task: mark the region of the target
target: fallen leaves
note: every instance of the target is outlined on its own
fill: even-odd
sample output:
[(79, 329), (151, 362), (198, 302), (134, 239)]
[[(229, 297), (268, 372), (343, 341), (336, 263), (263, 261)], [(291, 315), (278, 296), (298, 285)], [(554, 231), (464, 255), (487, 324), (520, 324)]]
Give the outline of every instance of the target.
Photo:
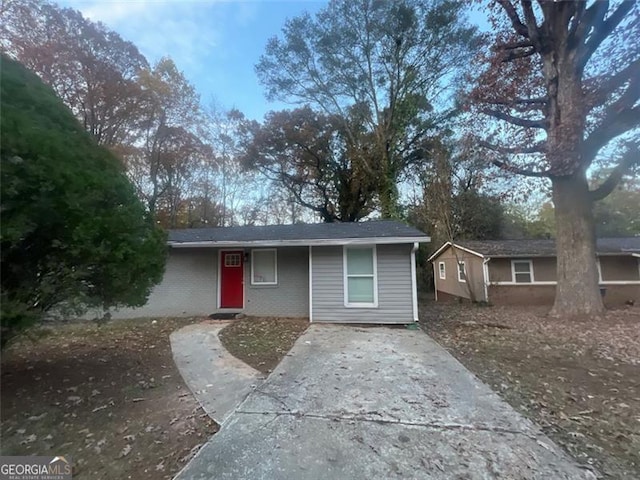
[(73, 324), (50, 328), (50, 334), (35, 341), (26, 339), (11, 346), (2, 355), (2, 453), (8, 455), (26, 455), (73, 452), (74, 475), (83, 478), (134, 478), (142, 480), (171, 479), (183, 465), (180, 460), (214, 433), (218, 427), (202, 411), (185, 386), (173, 363), (168, 336), (174, 330), (194, 320), (172, 319), (159, 319), (154, 322), (147, 320), (115, 321), (97, 329), (94, 324)]
[(131, 445), (127, 444), (122, 450), (118, 456), (117, 458), (119, 459), (127, 456), (131, 453), (132, 449)]
[(240, 320), (236, 320), (231, 323), (220, 332), (219, 337), (226, 349), (233, 355), (259, 371), (266, 374), (272, 371), (291, 348), (300, 335), (308, 328), (309, 323), (307, 319), (295, 318), (255, 317), (246, 317)]
[(640, 358), (640, 309), (636, 307), (609, 311), (601, 320), (560, 320), (547, 318), (545, 308), (530, 307), (497, 307), (483, 308), (435, 303), (423, 307), (422, 327), (440, 343), (519, 411), (537, 422), (548, 435), (586, 466), (594, 465), (607, 478), (640, 479)]

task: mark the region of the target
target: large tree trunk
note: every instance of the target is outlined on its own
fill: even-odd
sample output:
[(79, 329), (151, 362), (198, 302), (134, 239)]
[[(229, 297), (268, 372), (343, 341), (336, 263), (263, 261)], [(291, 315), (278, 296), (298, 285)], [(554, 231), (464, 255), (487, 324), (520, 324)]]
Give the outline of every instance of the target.
[(555, 177), (552, 181), (556, 223), (557, 283), (555, 302), (550, 315), (554, 316), (599, 315), (605, 310), (598, 286), (599, 279), (596, 260), (596, 239), (592, 209), (594, 204), (589, 197), (588, 185), (584, 173), (580, 172), (571, 176)]

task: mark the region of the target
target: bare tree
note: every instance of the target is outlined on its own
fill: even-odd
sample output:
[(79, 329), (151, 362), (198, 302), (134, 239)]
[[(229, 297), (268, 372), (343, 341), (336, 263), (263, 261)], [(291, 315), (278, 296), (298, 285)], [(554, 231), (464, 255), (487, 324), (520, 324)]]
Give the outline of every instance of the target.
[[(552, 315), (600, 314), (604, 309), (598, 286), (593, 205), (612, 191), (624, 173), (639, 159), (637, 137), (640, 120), (640, 13), (639, 3), (632, 1), (523, 1), (495, 0), (493, 19), (495, 29), (489, 54), (479, 58), (484, 69), (472, 94), (475, 112), (497, 121), (498, 125), (482, 143), (491, 153), (492, 163), (506, 171), (524, 176), (550, 179), (556, 219), (557, 289)], [(587, 181), (587, 171), (596, 158), (609, 156), (616, 150), (625, 152), (607, 179), (591, 191)], [(629, 141), (624, 147), (619, 140)]]

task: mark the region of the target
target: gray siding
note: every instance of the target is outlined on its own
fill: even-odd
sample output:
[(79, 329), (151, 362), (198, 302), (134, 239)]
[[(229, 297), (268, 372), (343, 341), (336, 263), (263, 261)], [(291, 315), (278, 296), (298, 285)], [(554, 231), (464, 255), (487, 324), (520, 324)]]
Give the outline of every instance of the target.
[[(146, 306), (134, 309), (123, 309), (112, 312), (113, 318), (131, 318), (177, 316), (203, 316), (218, 312), (218, 296), (217, 283), (219, 250), (211, 248), (170, 249), (163, 281), (153, 289)], [(243, 312), (250, 315), (308, 317), (309, 306), (308, 275), (308, 247), (278, 248), (278, 286), (261, 286), (251, 285), (250, 257), (245, 263), (245, 307)]]
[(369, 323), (413, 323), (411, 267), (411, 253), (412, 245), (377, 245), (378, 308), (348, 308), (344, 306), (343, 271), (343, 247), (313, 247), (312, 252), (312, 308), (312, 317), (314, 322)]
[(195, 249), (170, 249), (163, 279), (153, 290), (146, 305), (140, 308), (132, 309), (122, 309), (112, 313), (114, 318), (127, 318), (207, 315), (215, 311), (217, 304), (216, 296), (217, 286), (216, 282), (217, 272), (217, 250), (201, 248)]
[(251, 285), (251, 271), (250, 260), (245, 263), (245, 313), (250, 315), (269, 316), (302, 317), (309, 317), (309, 287), (308, 278), (309, 274), (308, 253), (308, 247), (287, 247), (277, 249), (277, 263), (278, 285), (270, 286), (263, 286)]

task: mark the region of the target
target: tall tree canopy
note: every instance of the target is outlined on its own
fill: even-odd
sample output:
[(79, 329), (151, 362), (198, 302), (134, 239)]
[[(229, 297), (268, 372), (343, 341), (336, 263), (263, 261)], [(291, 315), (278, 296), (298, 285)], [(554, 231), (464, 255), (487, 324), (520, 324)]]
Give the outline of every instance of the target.
[(141, 69), (148, 67), (146, 59), (133, 44), (124, 40), (115, 32), (85, 18), (77, 10), (66, 8), (40, 0), (14, 0), (4, 3), (0, 16), (0, 39), (3, 49), (40, 77), (45, 83), (53, 88), (56, 93), (74, 113), (85, 128), (100, 145), (113, 146), (123, 143), (130, 135), (137, 116), (140, 88), (137, 82), (137, 76)]
[[(346, 141), (358, 146), (358, 129), (365, 128), (370, 137), (366, 160), (360, 164), (367, 174), (379, 181), (376, 188), (383, 217), (398, 216), (398, 184), (410, 163), (422, 160), (421, 141), (452, 112), (451, 94), (454, 90), (457, 76), (468, 61), (475, 38), (475, 30), (466, 23), (462, 2), (451, 0), (424, 2), (416, 0), (389, 1), (369, 0), (333, 0), (314, 17), (307, 14), (289, 20), (283, 28), (282, 35), (271, 39), (255, 70), (266, 89), (267, 97), (310, 106), (315, 110), (342, 121)], [(363, 121), (353, 124), (349, 120), (355, 109)]]
[(15, 331), (55, 309), (73, 308), (77, 313), (90, 306), (110, 307), (143, 305), (152, 286), (161, 280), (165, 256), (165, 237), (148, 215), (116, 158), (105, 149), (96, 145), (61, 101), (32, 73), (16, 62), (2, 56), (1, 89), (1, 129), (0, 145), (2, 190), (0, 200), (2, 219), (0, 242), (2, 266), (1, 289), (2, 342), (6, 341)]
[(11, 0), (0, 11), (0, 41), (5, 52), (24, 64), (54, 90), (98, 143), (108, 147), (123, 160), (140, 196), (162, 225), (170, 227), (209, 224), (216, 221), (217, 202), (212, 199), (213, 188), (201, 180), (207, 176), (204, 167), (213, 165), (211, 150), (198, 133), (199, 96), (170, 58), (164, 58), (151, 68), (136, 47), (102, 24), (93, 22), (74, 9), (64, 8), (44, 0)]
[(140, 196), (146, 201), (148, 209), (154, 214), (162, 212), (167, 220), (165, 226), (173, 228), (178, 227), (178, 213), (188, 185), (204, 162), (211, 157), (211, 152), (196, 130), (201, 117), (199, 97), (193, 86), (170, 58), (162, 58), (153, 68), (140, 72), (141, 98), (141, 114), (138, 142), (130, 147), (124, 155), (130, 175), (138, 189)]
[[(361, 130), (357, 132), (355, 128), (351, 128), (350, 138), (344, 127), (344, 119), (315, 112), (308, 107), (290, 111), (270, 112), (262, 125), (255, 122), (245, 122), (246, 145), (241, 160), (245, 167), (258, 170), (286, 191), (296, 203), (311, 210), (321, 217), (324, 222), (355, 222), (368, 215), (373, 209), (373, 199), (376, 189), (376, 180), (363, 165), (369, 136)], [(353, 114), (348, 120), (352, 126), (358, 119)]]
[[(483, 71), (472, 94), (475, 112), (494, 120), (492, 132), (483, 142), (494, 164), (516, 174), (550, 179), (556, 218), (557, 280), (556, 298), (552, 314), (599, 314), (604, 308), (599, 291), (595, 255), (594, 203), (608, 195), (631, 165), (638, 162), (638, 128), (640, 124), (640, 5), (634, 1), (523, 1), (495, 0), (493, 4), (495, 34), (491, 36), (492, 47), (487, 55), (481, 58)], [(595, 159), (608, 157), (616, 163), (609, 177), (591, 191), (587, 181), (587, 171)], [(611, 153), (620, 152), (619, 159)]]

